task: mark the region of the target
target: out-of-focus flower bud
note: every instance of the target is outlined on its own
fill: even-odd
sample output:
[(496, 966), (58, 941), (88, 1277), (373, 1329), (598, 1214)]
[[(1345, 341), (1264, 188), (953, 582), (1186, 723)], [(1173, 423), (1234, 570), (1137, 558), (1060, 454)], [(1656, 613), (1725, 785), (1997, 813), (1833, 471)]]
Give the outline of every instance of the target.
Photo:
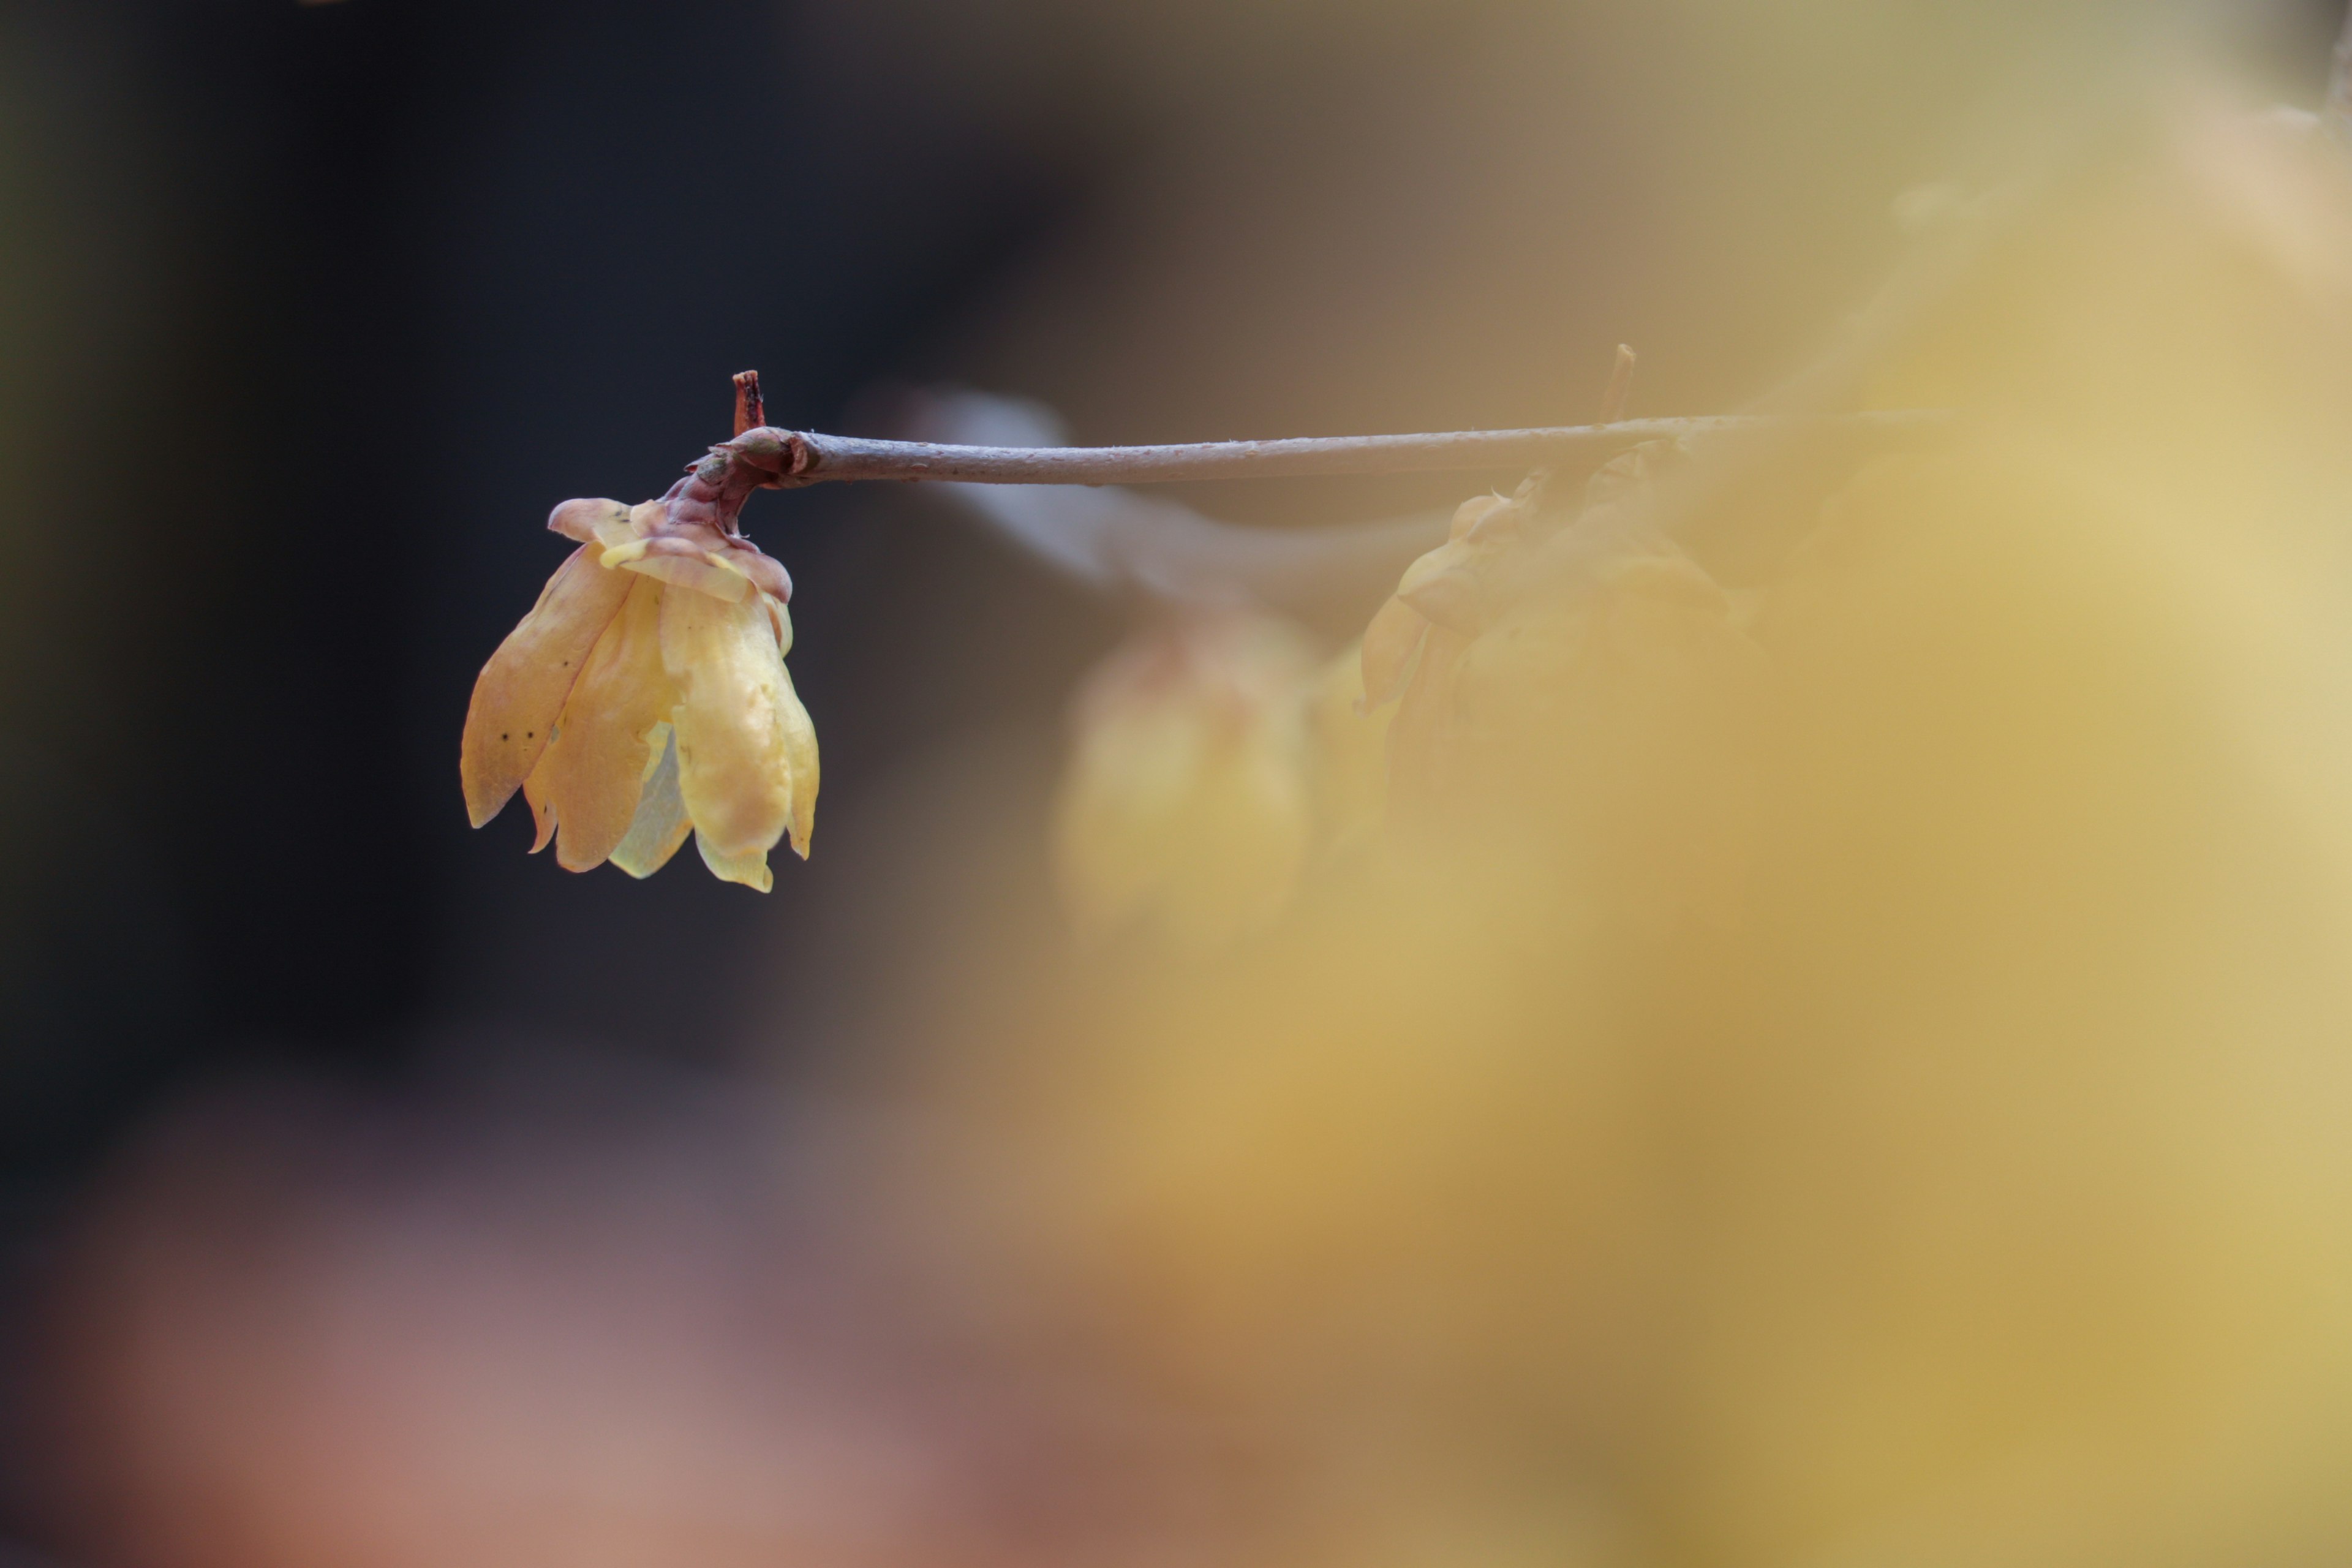
[(1089, 933), (1132, 924), (1152, 925), (1187, 944), (1214, 945), (1272, 920), (1290, 899), (1309, 857), (1314, 824), (1306, 699), (1316, 662), (1310, 643), (1290, 624), (1261, 615), (1226, 612), (1196, 616), (1145, 631), (1111, 655), (1088, 679), (1076, 701), (1075, 749), (1056, 808), (1056, 878), (1072, 916)]
[(570, 500), (554, 510), (549, 527), (583, 542), (480, 674), (467, 721), (460, 768), (474, 825), (486, 824), (520, 785), (538, 820), (537, 851), (554, 841), (560, 865), (582, 872), (609, 860), (636, 878), (660, 868), (692, 832), (712, 873), (765, 892), (772, 886), (766, 853), (788, 834), (794, 852), (807, 856), (820, 771), (814, 731), (782, 662), (791, 647), (790, 580), (781, 565), (727, 527), (669, 503), (700, 481), (689, 479), (671, 497), (631, 508), (616, 500)]
[[(1393, 702), (1403, 694), (1433, 624), (1463, 623), (1478, 596), (1467, 584), (1478, 566), (1499, 553), (1514, 531), (1495, 526), (1507, 519), (1511, 503), (1496, 494), (1465, 500), (1454, 513), (1445, 543), (1418, 558), (1402, 577), (1396, 593), (1373, 617), (1360, 642), (1360, 671), (1367, 710)], [(1475, 631), (1475, 626), (1452, 625), (1452, 629)]]
[(1518, 500), (1480, 497), (1464, 504), (1448, 542), (1415, 563), (1366, 633), (1364, 666), (1368, 701), (1399, 700), (1389, 742), (1391, 807), (1414, 829), (1492, 835), (1519, 847), (1579, 900), (1649, 924), (1686, 911), (1727, 911), (1744, 873), (1754, 785), (1754, 737), (1764, 692), (1762, 657), (1736, 625), (1730, 599), (1657, 528), (1657, 484), (1683, 455), (1664, 442), (1629, 452), (1593, 477), (1575, 521), (1546, 529), (1533, 486)]

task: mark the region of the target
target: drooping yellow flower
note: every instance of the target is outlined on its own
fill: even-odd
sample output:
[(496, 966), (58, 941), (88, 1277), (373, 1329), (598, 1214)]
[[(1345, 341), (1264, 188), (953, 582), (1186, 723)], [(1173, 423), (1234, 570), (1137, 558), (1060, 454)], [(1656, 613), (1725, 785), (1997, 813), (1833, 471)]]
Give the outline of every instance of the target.
[(1140, 634), (1100, 665), (1078, 695), (1074, 755), (1056, 805), (1055, 870), (1065, 900), (1081, 928), (1092, 933), (1130, 924), (1151, 925), (1188, 944), (1213, 946), (1267, 922), (1290, 900), (1316, 837), (1306, 702), (1317, 660), (1306, 637), (1288, 623), (1258, 614), (1199, 614)]
[(788, 574), (731, 528), (732, 509), (698, 477), (635, 509), (614, 500), (572, 500), (556, 509), (549, 527), (583, 542), (480, 673), (467, 720), (460, 765), (471, 820), (481, 826), (521, 787), (538, 820), (537, 850), (554, 841), (559, 865), (581, 872), (610, 860), (634, 877), (647, 877), (668, 860), (690, 831), (713, 874), (766, 892), (772, 885), (766, 853), (788, 834), (795, 853), (807, 857), (819, 778), (816, 737), (782, 661), (792, 644)]

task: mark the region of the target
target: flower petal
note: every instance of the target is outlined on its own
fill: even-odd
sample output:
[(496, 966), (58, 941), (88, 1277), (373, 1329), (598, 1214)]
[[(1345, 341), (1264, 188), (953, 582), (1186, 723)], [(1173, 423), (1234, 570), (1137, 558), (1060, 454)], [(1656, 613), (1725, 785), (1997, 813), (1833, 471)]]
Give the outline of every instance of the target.
[(632, 579), (599, 569), (596, 547), (584, 544), (568, 558), (550, 580), (534, 606), (492, 656), (478, 676), (467, 713), (461, 747), (461, 778), (471, 821), (478, 828), (496, 815), (536, 765), (590, 651), (629, 594)]
[(752, 589), (751, 580), (711, 552), (684, 540), (657, 537), (635, 540), (605, 550), (601, 560), (608, 567), (619, 567), (733, 603), (742, 600)]
[(1397, 596), (1407, 597), (1423, 586), (1477, 560), (1481, 552), (1475, 544), (1466, 541), (1451, 541), (1417, 558), (1403, 573), (1396, 591)]
[(551, 744), (521, 787), (534, 819), (536, 836), (529, 852), (535, 855), (544, 850), (556, 835), (557, 820), (549, 783), (548, 755), (554, 749)]
[(1460, 504), (1449, 525), (1449, 542), (1458, 542), (1465, 539), (1478, 524), (1486, 521), (1498, 510), (1510, 504), (1507, 498), (1492, 493), (1470, 498)]
[(628, 530), (629, 507), (625, 503), (604, 499), (576, 499), (561, 503), (550, 513), (547, 528), (583, 543), (610, 544), (630, 536)]
[(656, 759), (642, 784), (636, 813), (625, 836), (611, 854), (610, 862), (632, 877), (642, 879), (662, 868), (683, 844), (692, 827), (679, 791), (677, 756), (673, 727), (665, 721), (647, 739)]
[(762, 595), (764, 606), (769, 614), (778, 644), (780, 657), (789, 655), (793, 646), (793, 630), (786, 603), (763, 591)]
[(1425, 616), (1402, 600), (1391, 598), (1377, 612), (1363, 634), (1360, 659), (1363, 690), (1361, 710), (1369, 712), (1402, 696), (1430, 624)]
[(820, 773), (818, 744), (813, 722), (798, 698), (787, 670), (780, 662), (778, 668), (784, 679), (777, 713), (783, 731), (785, 753), (791, 776), (792, 805), (789, 830), (793, 850), (804, 860), (809, 858)]
[(637, 811), (641, 784), (654, 761), (649, 742), (675, 705), (676, 694), (660, 658), (659, 621), (665, 587), (656, 580), (635, 576), (630, 596), (592, 651), (558, 724), (558, 733), (526, 788), (536, 804), (543, 797), (559, 829), (557, 859), (567, 870), (584, 871), (603, 863), (627, 834)]
[(795, 816), (791, 730), (806, 720), (789, 718), (785, 708), (796, 709), (769, 612), (758, 596), (732, 604), (701, 594), (671, 592), (664, 595), (659, 635), (665, 665), (680, 693), (676, 720), (681, 795), (709, 855), (730, 864), (747, 855), (762, 854), (782, 837)]
[(772, 873), (767, 863), (767, 852), (762, 850), (734, 856), (723, 855), (714, 849), (709, 837), (698, 831), (695, 836), (698, 848), (708, 868), (720, 880), (737, 883), (764, 893), (772, 889)]
[(792, 595), (791, 577), (781, 563), (764, 553), (748, 540), (734, 538), (728, 540), (724, 547), (722, 563), (748, 577), (757, 587), (782, 602), (788, 602)]
[(1423, 578), (1408, 590), (1401, 589), (1395, 600), (1422, 614), (1431, 624), (1472, 636), (1485, 629), (1490, 616), (1475, 569), (1465, 565)]

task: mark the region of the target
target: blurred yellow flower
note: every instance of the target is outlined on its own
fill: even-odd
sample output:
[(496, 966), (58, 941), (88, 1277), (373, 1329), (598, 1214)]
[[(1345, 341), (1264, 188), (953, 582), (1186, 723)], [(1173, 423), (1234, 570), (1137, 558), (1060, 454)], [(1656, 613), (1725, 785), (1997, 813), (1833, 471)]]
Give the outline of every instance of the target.
[(1403, 694), (1423, 654), (1443, 663), (1456, 650), (1445, 634), (1474, 634), (1479, 628), (1475, 606), (1480, 568), (1498, 557), (1517, 537), (1524, 509), (1498, 495), (1485, 495), (1463, 501), (1452, 520), (1446, 542), (1421, 556), (1404, 572), (1395, 594), (1372, 618), (1360, 642), (1360, 671), (1367, 710), (1391, 703)]
[(1567, 521), (1545, 515), (1538, 483), (1510, 500), (1485, 495), (1463, 503), (1447, 542), (1416, 561), (1366, 631), (1362, 665), (1367, 705), (1397, 704), (1388, 740), (1391, 808), (1417, 830), (1482, 833), (1509, 823), (1513, 857), (1542, 875), (1565, 874), (1564, 891), (1646, 926), (1690, 910), (1727, 912), (1745, 869), (1756, 727), (1764, 703), (1764, 666), (1726, 594), (1659, 529), (1658, 486), (1683, 456), (1671, 443), (1653, 443), (1624, 455), (1592, 478), (1581, 506)]
[(460, 768), (472, 823), (481, 826), (521, 787), (538, 820), (537, 851), (554, 840), (559, 865), (581, 872), (609, 860), (639, 879), (665, 865), (692, 829), (704, 861), (718, 877), (766, 891), (772, 886), (766, 853), (788, 833), (794, 852), (807, 856), (820, 771), (815, 734), (782, 661), (792, 644), (788, 575), (748, 541), (670, 501), (674, 496), (632, 508), (614, 500), (572, 500), (556, 509), (549, 527), (582, 542), (478, 677), (466, 724)]
[(1326, 662), (1313, 682), (1308, 720), (1313, 755), (1312, 777), (1318, 860), (1325, 863), (1353, 858), (1376, 840), (1385, 815), (1388, 789), (1387, 736), (1392, 708), (1368, 710), (1362, 677), (1362, 651), (1360, 638)]
[(1309, 858), (1315, 829), (1306, 700), (1318, 661), (1305, 636), (1286, 622), (1261, 615), (1233, 611), (1192, 615), (1141, 633), (1110, 656), (1090, 677), (1076, 700), (1074, 755), (1057, 803), (1055, 847), (1057, 882), (1075, 921), (1089, 934), (1133, 924), (1153, 925), (1182, 942), (1212, 946), (1266, 923), (1287, 903)]

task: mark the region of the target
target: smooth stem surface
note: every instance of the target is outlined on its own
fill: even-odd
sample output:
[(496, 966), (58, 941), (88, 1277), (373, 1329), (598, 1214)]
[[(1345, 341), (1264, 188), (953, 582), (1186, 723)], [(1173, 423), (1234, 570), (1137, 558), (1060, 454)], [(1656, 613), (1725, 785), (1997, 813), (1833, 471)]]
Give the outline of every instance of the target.
[(1013, 447), (891, 441), (759, 428), (716, 449), (772, 476), (765, 483), (788, 488), (830, 481), (947, 481), (990, 484), (1138, 484), (1215, 479), (1484, 470), (1545, 466), (1593, 468), (1643, 442), (1681, 438), (1703, 442), (1738, 437), (1853, 441), (1872, 448), (1933, 439), (1952, 423), (1947, 412), (1922, 410), (1817, 417), (1737, 416), (1640, 420), (1603, 425), (1506, 430), (1092, 447)]

